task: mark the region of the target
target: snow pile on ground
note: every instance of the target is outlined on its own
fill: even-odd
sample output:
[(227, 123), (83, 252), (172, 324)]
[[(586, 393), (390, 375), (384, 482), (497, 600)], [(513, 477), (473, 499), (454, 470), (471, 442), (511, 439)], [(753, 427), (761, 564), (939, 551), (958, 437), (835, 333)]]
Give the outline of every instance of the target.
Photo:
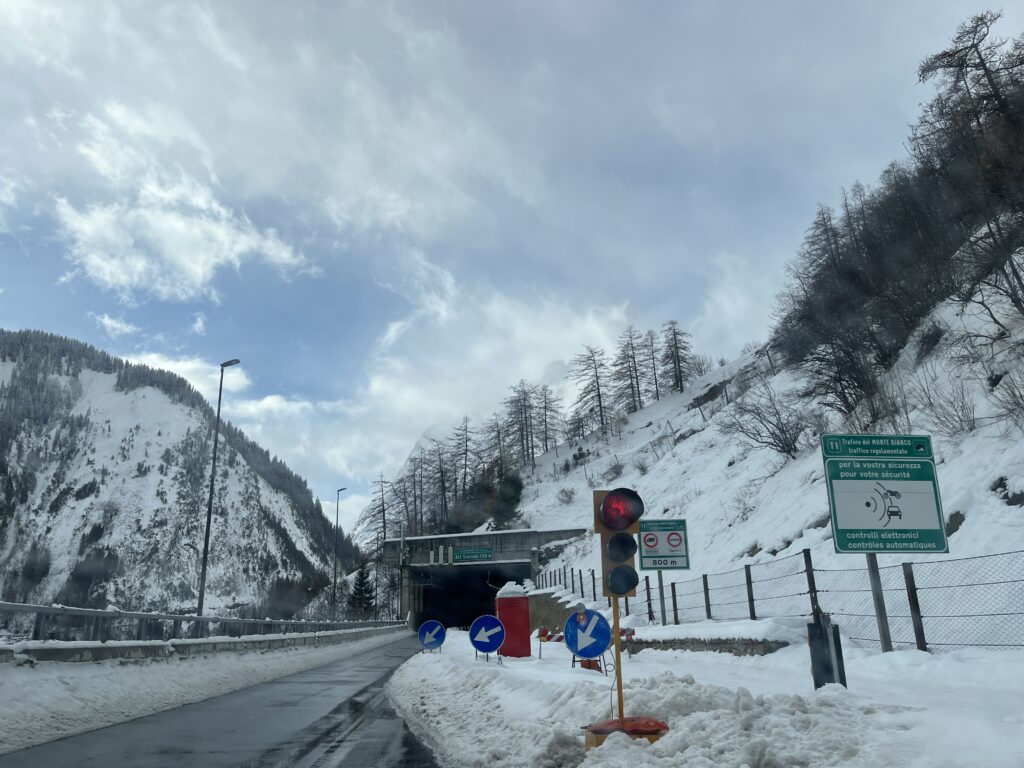
[(636, 639), (644, 641), (661, 641), (673, 639), (730, 639), (773, 640), (799, 645), (805, 645), (807, 636), (807, 619), (795, 619), (768, 618), (759, 620), (706, 621), (664, 626), (653, 625), (637, 627), (635, 631)]
[(498, 591), (496, 597), (504, 597), (527, 596), (527, 589), (510, 580)]
[(772, 768), (776, 766), (839, 766), (861, 768), (891, 766), (1020, 768), (1024, 763), (1024, 719), (1019, 694), (1024, 687), (1024, 654), (968, 649), (938, 656), (912, 651), (884, 654), (852, 650), (847, 663), (850, 691), (835, 685), (813, 691), (806, 645), (795, 645), (764, 657), (678, 651), (644, 651), (624, 661), (626, 714), (644, 714), (668, 721), (670, 733), (652, 746), (614, 735), (600, 748), (584, 754), (582, 726), (611, 717), (613, 677), (570, 666), (571, 656), (563, 644), (544, 643), (542, 659), (505, 659), (502, 665), (475, 658), (465, 632), (450, 631), (442, 654), (419, 654), (400, 668), (387, 685), (392, 701), (417, 735), (432, 747), (441, 765), (471, 768), (526, 766), (545, 768), (616, 766), (675, 766)]
[(340, 644), (318, 647), (304, 647), (258, 652), (224, 652), (207, 655), (135, 662), (117, 660), (89, 663), (42, 662), (32, 666), (9, 663), (0, 666), (0, 754), (126, 721), (220, 695), (325, 664), (390, 643), (408, 635), (404, 630)]

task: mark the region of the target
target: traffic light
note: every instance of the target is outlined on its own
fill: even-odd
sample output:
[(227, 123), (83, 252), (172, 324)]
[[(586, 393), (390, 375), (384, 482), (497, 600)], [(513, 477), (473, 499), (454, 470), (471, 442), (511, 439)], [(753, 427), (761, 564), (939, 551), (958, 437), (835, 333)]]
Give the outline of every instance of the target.
[(602, 577), (603, 595), (608, 596), (636, 596), (635, 588), (639, 580), (635, 565), (634, 556), (637, 550), (636, 534), (639, 528), (639, 520), (645, 511), (643, 501), (635, 491), (625, 488), (619, 488), (609, 491), (594, 491), (594, 528), (601, 538)]

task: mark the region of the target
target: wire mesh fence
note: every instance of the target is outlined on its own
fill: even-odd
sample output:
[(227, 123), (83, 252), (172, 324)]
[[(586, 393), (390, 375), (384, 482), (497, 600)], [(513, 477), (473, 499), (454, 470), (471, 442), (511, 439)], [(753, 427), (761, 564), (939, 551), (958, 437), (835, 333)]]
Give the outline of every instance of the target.
[(805, 563), (802, 553), (797, 554), (750, 566), (753, 600), (757, 617), (794, 618), (811, 616), (811, 607)]
[[(658, 584), (642, 578), (634, 596), (623, 601), (625, 616), (645, 616), (653, 623), (684, 623), (714, 619), (813, 618), (815, 605), (835, 622), (855, 645), (886, 648), (885, 635), (894, 649), (916, 647), (939, 652), (967, 645), (1000, 648), (1024, 647), (1024, 550), (967, 558), (924, 561), (878, 566), (878, 594), (873, 593), (870, 568), (815, 569), (808, 550), (726, 572)], [(584, 599), (603, 601), (600, 576), (592, 570), (571, 572), (564, 567), (541, 574), (540, 586), (569, 589)]]
[(1024, 550), (980, 557), (916, 563), (913, 567), (927, 642), (938, 650), (966, 645), (1000, 647), (1024, 645)]

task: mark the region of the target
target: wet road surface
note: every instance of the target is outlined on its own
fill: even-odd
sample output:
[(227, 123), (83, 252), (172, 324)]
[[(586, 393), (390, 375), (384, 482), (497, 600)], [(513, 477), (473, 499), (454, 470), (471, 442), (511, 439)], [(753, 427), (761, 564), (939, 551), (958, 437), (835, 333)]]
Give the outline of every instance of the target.
[(392, 672), (420, 648), (414, 635), (327, 665), (186, 706), (1, 756), (0, 768), (40, 768), (101, 767), (159, 768), (189, 766), (216, 768), (336, 768), (437, 768), (431, 754), (408, 730), (403, 720), (392, 709), (382, 687)]

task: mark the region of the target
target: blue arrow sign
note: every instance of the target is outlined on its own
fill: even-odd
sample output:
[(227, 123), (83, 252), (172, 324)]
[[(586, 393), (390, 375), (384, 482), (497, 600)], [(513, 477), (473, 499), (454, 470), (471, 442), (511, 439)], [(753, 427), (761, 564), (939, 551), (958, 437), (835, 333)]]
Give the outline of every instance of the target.
[(505, 628), (498, 618), (492, 615), (484, 615), (479, 617), (472, 623), (469, 633), (471, 643), (476, 650), (483, 653), (493, 653), (500, 648), (505, 638)]
[(435, 620), (428, 620), (419, 627), (418, 634), (418, 638), (421, 645), (425, 650), (431, 650), (439, 648), (445, 642), (446, 631), (443, 625), (439, 622)]
[(563, 630), (564, 640), (567, 646), (573, 654), (579, 657), (589, 659), (596, 658), (605, 652), (611, 643), (612, 637), (611, 627), (606, 619), (600, 614), (591, 610), (586, 610), (585, 614), (573, 613), (567, 619)]

